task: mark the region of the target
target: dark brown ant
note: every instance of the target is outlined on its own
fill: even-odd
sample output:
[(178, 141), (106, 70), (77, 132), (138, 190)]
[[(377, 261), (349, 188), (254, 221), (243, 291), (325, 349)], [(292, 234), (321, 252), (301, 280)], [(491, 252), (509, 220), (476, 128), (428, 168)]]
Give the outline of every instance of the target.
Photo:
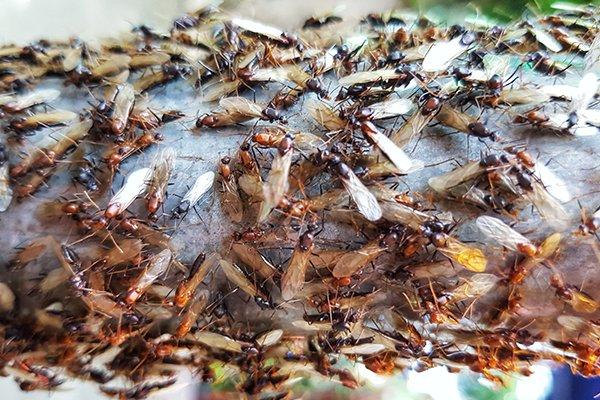
[(85, 159), (86, 162), (85, 165), (76, 167), (72, 175), (72, 180), (82, 185), (87, 191), (94, 192), (99, 189), (98, 182), (94, 172), (95, 168), (89, 160)]
[(9, 157), (9, 152), (5, 144), (1, 143), (0, 144), (0, 167), (1, 167), (8, 161)]
[(80, 87), (84, 85), (88, 84), (92, 82), (94, 78), (92, 73), (90, 69), (83, 64), (79, 64), (71, 71), (67, 72), (67, 82), (69, 82), (77, 87)]
[(600, 231), (600, 214), (597, 209), (592, 215), (591, 217), (584, 217), (582, 222), (579, 226), (579, 232), (584, 235), (595, 234)]
[(462, 66), (464, 67), (455, 67), (452, 71), (452, 75), (458, 80), (462, 80), (465, 78), (469, 77), (472, 73), (472, 72), (469, 68)]
[(20, 389), (24, 391), (31, 391), (41, 389), (46, 389), (46, 390), (54, 388), (65, 382), (65, 380), (60, 378), (50, 369), (46, 367), (29, 365), (25, 362), (21, 361), (14, 362), (18, 368), (35, 376), (35, 380), (31, 381), (18, 379)]
[(519, 123), (530, 123), (534, 125), (540, 125), (548, 121), (549, 117), (541, 111), (537, 110), (532, 110), (523, 115), (524, 116), (519, 115), (514, 118), (514, 122)]
[(341, 17), (333, 15), (328, 15), (324, 17), (311, 17), (306, 20), (305, 21), (301, 29), (315, 29), (320, 28), (329, 24), (334, 24), (332, 23), (340, 22), (343, 20)]
[(474, 122), (468, 123), (469, 134), (478, 138), (481, 139), (489, 138), (490, 140), (495, 141), (499, 139), (497, 133), (490, 130), (482, 123), (478, 121)]
[(322, 82), (319, 78), (314, 77), (312, 78), (311, 78), (306, 81), (306, 85), (307, 91), (316, 93), (320, 98), (326, 98), (328, 97), (328, 93), (324, 86)]
[(200, 23), (199, 19), (193, 16), (189, 15), (185, 15), (183, 16), (178, 18), (174, 20), (173, 25), (173, 29), (176, 30), (184, 30), (195, 27)]
[(509, 158), (505, 154), (499, 155), (491, 153), (493, 154), (486, 154), (488, 155), (481, 154), (480, 159), (480, 165), (487, 168), (496, 167), (507, 164), (510, 162)]
[(476, 49), (469, 53), (469, 64), (473, 67), (482, 67), (484, 66), (483, 62), (484, 58), (488, 53), (484, 50), (480, 49)]
[(529, 191), (533, 190), (532, 182), (532, 178), (530, 174), (526, 172), (522, 171), (518, 171), (515, 175), (517, 180), (517, 184), (523, 189), (527, 191)]
[(398, 50), (393, 50), (384, 58), (379, 58), (377, 61), (377, 66), (378, 68), (382, 68), (388, 65), (396, 65), (400, 63), (406, 56), (405, 54)]
[(532, 65), (533, 69), (542, 73), (552, 76), (562, 76), (565, 72), (571, 65), (564, 66), (552, 60), (546, 53), (541, 51), (537, 51), (528, 55), (525, 60)]
[(483, 197), (483, 201), (495, 211), (499, 211), (503, 210), (511, 213), (514, 209), (514, 205), (508, 202), (505, 197), (498, 195), (488, 194)]
[(257, 227), (252, 227), (243, 231), (234, 233), (234, 238), (236, 241), (251, 242), (255, 242), (261, 239), (265, 233), (265, 231)]
[(273, 107), (269, 106), (262, 110), (263, 119), (272, 123), (272, 122), (279, 121), (280, 123), (287, 124), (287, 120), (285, 116), (283, 116), (279, 110)]
[(441, 101), (439, 98), (435, 97), (428, 97), (424, 102), (421, 108), (421, 112), (424, 116), (429, 115), (438, 111), (440, 106), (441, 106)]
[(100, 389), (106, 394), (113, 396), (117, 395), (124, 399), (131, 400), (139, 400), (147, 398), (153, 390), (157, 390), (165, 388), (170, 386), (174, 384), (177, 380), (176, 378), (171, 378), (167, 380), (159, 382), (147, 382), (139, 384), (131, 388), (127, 389), (122, 389), (110, 388), (101, 386)]

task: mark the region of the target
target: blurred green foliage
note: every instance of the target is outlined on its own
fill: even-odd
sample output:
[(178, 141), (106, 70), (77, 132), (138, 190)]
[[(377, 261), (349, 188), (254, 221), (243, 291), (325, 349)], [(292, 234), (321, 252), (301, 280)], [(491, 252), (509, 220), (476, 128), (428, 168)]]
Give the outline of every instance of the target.
[[(414, 8), (426, 14), (431, 14), (435, 16), (439, 16), (446, 21), (458, 22), (467, 15), (479, 15), (500, 22), (506, 22), (518, 19), (525, 14), (547, 14), (553, 11), (552, 4), (560, 0), (478, 0), (474, 1), (456, 0), (408, 0), (410, 5)], [(600, 0), (569, 0), (568, 3), (577, 4), (590, 4), (600, 5)]]
[(506, 375), (501, 375), (506, 386), (500, 387), (493, 387), (483, 384), (478, 375), (474, 374), (463, 373), (461, 374), (458, 382), (461, 393), (465, 400), (516, 400), (515, 389), (515, 383), (514, 379)]

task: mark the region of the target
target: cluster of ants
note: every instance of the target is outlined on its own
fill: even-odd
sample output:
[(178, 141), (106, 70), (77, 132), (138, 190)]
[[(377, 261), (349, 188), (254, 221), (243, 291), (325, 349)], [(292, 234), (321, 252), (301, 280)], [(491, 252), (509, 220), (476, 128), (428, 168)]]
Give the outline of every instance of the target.
[[(599, 87), (600, 41), (597, 8), (560, 3), (556, 15), (532, 18), (504, 28), (478, 20), (443, 28), (424, 17), (398, 11), (369, 15), (355, 24), (333, 13), (309, 18), (295, 34), (254, 21), (229, 16), (213, 7), (177, 18), (168, 33), (140, 25), (123, 37), (90, 44), (77, 39), (0, 47), (0, 112), (4, 136), (0, 151), (0, 210), (9, 218), (14, 207), (35, 202), (40, 223), (68, 226), (69, 236), (28, 237), (4, 265), (0, 285), (0, 367), (25, 390), (55, 389), (69, 376), (98, 382), (103, 393), (134, 400), (177, 387), (182, 368), (190, 368), (198, 382), (232, 382), (236, 392), (259, 398), (293, 397), (298, 379), (322, 377), (355, 389), (369, 381), (366, 371), (386, 375), (408, 368), (420, 370), (444, 365), (453, 372), (467, 368), (501, 384), (507, 373), (527, 374), (537, 360), (555, 360), (588, 377), (600, 373), (598, 302), (560, 272), (564, 242), (588, 239), (600, 229), (600, 211), (581, 220), (564, 205), (573, 199), (568, 184), (521, 146), (505, 139), (510, 132), (491, 128), (484, 116), (501, 114), (510, 120), (508, 127), (571, 137), (592, 136), (600, 131)], [(435, 124), (486, 147), (479, 157), (428, 179), (425, 192), (399, 190), (399, 182), (432, 167), (408, 150)], [(185, 126), (184, 141), (199, 141), (225, 127), (242, 135), (236, 149), (205, 172), (196, 172), (185, 193), (171, 193), (179, 152), (164, 144), (167, 126)], [(179, 226), (196, 214), (200, 219), (216, 210), (236, 231), (219, 239), (218, 249), (197, 248), (192, 255), (181, 252), (175, 240)], [(155, 104), (153, 95), (177, 81), (187, 83), (212, 110), (197, 116)], [(461, 225), (443, 205), (455, 203), (469, 210), (486, 247), (460, 238)], [(76, 112), (56, 107), (65, 89), (85, 93), (91, 107)], [(530, 310), (529, 283), (552, 289), (545, 315)], [(64, 175), (74, 183), (57, 197), (42, 200)], [(537, 221), (538, 235), (517, 226), (527, 218)], [(262, 103), (250, 99), (250, 92), (275, 93)], [(573, 87), (561, 81), (569, 72), (581, 76)], [(43, 85), (57, 76), (65, 83), (62, 90)], [(582, 72), (566, 62), (570, 59), (581, 60)], [(142, 155), (157, 150), (145, 166)]]

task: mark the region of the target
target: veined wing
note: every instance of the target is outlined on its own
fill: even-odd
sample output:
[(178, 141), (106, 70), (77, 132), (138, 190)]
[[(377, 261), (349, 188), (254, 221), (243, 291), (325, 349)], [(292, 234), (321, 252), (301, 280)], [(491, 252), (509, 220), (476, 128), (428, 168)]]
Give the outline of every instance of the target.
[(520, 251), (520, 247), (524, 245), (531, 245), (531, 241), (513, 229), (498, 218), (487, 216), (481, 216), (476, 219), (476, 224), (479, 229), (491, 244), (496, 244), (514, 251)]
[(375, 221), (381, 218), (382, 212), (375, 196), (369, 191), (355, 174), (350, 170), (347, 178), (342, 177), (342, 183), (356, 204), (360, 212), (370, 221)]
[(450, 188), (475, 178), (484, 172), (485, 168), (481, 166), (477, 160), (466, 164), (440, 176), (430, 178), (428, 182), (429, 186), (437, 192), (439, 193), (443, 193)]

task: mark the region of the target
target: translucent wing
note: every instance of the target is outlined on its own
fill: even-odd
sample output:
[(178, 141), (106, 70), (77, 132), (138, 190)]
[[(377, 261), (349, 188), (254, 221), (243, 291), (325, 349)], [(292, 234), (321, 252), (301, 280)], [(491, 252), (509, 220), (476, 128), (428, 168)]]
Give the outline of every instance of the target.
[(594, 73), (586, 73), (581, 79), (578, 86), (577, 95), (573, 97), (571, 102), (570, 111), (575, 112), (579, 112), (586, 109), (593, 99), (597, 92), (599, 84), (598, 79)]
[(142, 195), (146, 190), (152, 174), (152, 170), (149, 168), (141, 168), (129, 174), (122, 188), (109, 200), (107, 209), (115, 209), (115, 215), (118, 215), (125, 211), (137, 197)]
[(534, 175), (540, 180), (548, 192), (550, 194), (554, 197), (561, 202), (567, 202), (571, 200), (571, 196), (566, 183), (560, 178), (556, 175), (547, 167), (541, 163), (536, 163), (535, 168)]
[(223, 108), (226, 112), (234, 115), (251, 116), (257, 118), (262, 115), (262, 108), (257, 104), (243, 97), (237, 96), (232, 97), (228, 97), (224, 98), (219, 101), (219, 106)]
[(223, 192), (221, 198), (221, 203), (222, 207), (232, 221), (239, 223), (243, 217), (243, 206), (242, 201), (239, 195), (238, 188), (234, 177), (232, 176), (228, 179), (222, 179)]
[(48, 126), (64, 124), (75, 120), (79, 116), (75, 113), (70, 111), (64, 110), (49, 111), (51, 112), (41, 113), (35, 114), (25, 118), (25, 119), (22, 123), (22, 125), (33, 128), (40, 126)]
[(255, 247), (242, 243), (236, 243), (238, 242), (232, 244), (232, 250), (242, 262), (256, 271), (258, 275), (265, 279), (270, 279), (279, 272), (277, 270)]
[(566, 14), (580, 14), (585, 15), (590, 10), (587, 10), (585, 5), (579, 5), (568, 2), (556, 1), (550, 5), (552, 9), (566, 12)]
[(486, 203), (484, 199), (487, 194), (487, 192), (480, 189), (474, 186), (467, 184), (462, 184), (449, 189), (448, 189), (446, 193), (450, 198), (457, 199), (470, 203), (482, 208), (488, 208), (488, 204)]
[(220, 261), (220, 265), (228, 280), (229, 280), (237, 287), (249, 295), (254, 298), (259, 294), (257, 290), (254, 285), (250, 282), (246, 276), (238, 267), (227, 260), (221, 259)]
[(62, 55), (63, 57), (62, 64), (62, 68), (64, 72), (68, 72), (74, 70), (81, 62), (82, 50), (79, 46), (74, 48), (69, 48), (63, 51)]
[(97, 77), (105, 77), (109, 76), (114, 75), (124, 69), (128, 68), (131, 60), (131, 56), (124, 54), (116, 54), (112, 53), (110, 58), (104, 60), (97, 65), (91, 69), (92, 74)]
[(120, 241), (118, 247), (115, 247), (106, 252), (103, 257), (103, 267), (108, 268), (128, 262), (140, 256), (143, 248), (143, 242), (139, 239), (125, 239)]
[(328, 130), (333, 131), (341, 130), (345, 128), (347, 124), (347, 122), (341, 118), (340, 118), (338, 114), (326, 104), (322, 102), (314, 100), (307, 104), (307, 108), (313, 119)]
[(305, 200), (306, 207), (311, 211), (316, 212), (321, 211), (325, 209), (329, 210), (338, 209), (348, 204), (349, 198), (350, 198), (346, 190), (342, 189), (333, 189), (322, 194), (318, 196), (310, 198)]
[(198, 290), (193, 296), (188, 307), (184, 311), (181, 317), (179, 324), (175, 333), (175, 336), (179, 338), (186, 336), (196, 322), (200, 314), (205, 310), (210, 298), (210, 292), (207, 290)]
[(5, 161), (4, 165), (0, 165), (0, 212), (5, 211), (9, 206), (12, 200), (13, 194), (12, 188), (10, 186), (9, 165)]
[(382, 212), (380, 207), (374, 195), (370, 192), (353, 172), (349, 170), (348, 179), (342, 177), (342, 182), (363, 216), (371, 221), (375, 221), (381, 218)]
[(146, 279), (153, 282), (161, 275), (165, 273), (170, 263), (172, 256), (172, 252), (168, 249), (164, 249), (159, 253), (152, 258), (145, 274)]
[[(324, 147), (325, 141), (315, 134), (299, 131), (301, 132), (294, 132), (294, 148), (309, 153)], [(282, 139), (287, 135), (288, 130), (278, 127), (265, 127), (264, 131), (259, 132), (257, 136), (263, 133), (269, 137), (268, 142), (268, 146), (273, 147), (277, 147)]]
[(193, 275), (188, 279), (181, 282), (178, 286), (175, 293), (174, 302), (178, 307), (182, 308), (189, 302), (197, 288), (209, 273), (217, 264), (220, 260), (220, 256), (216, 253), (210, 253), (201, 264)]
[(21, 249), (15, 257), (14, 262), (17, 266), (22, 267), (30, 262), (35, 260), (49, 248), (49, 246), (55, 246), (57, 241), (51, 236), (44, 236), (33, 240), (27, 245)]
[(502, 77), (505, 76), (509, 68), (509, 57), (492, 54), (488, 52), (483, 58), (483, 63), (486, 74), (488, 79), (496, 74)]
[(438, 247), (436, 249), (446, 256), (463, 266), (467, 269), (474, 272), (481, 272), (485, 271), (487, 264), (487, 259), (480, 249), (468, 246), (456, 239), (449, 236), (446, 239), (444, 246)]
[(271, 68), (262, 68), (254, 70), (248, 80), (254, 82), (273, 82), (286, 83), (289, 79), (290, 70), (288, 66), (283, 67)]
[(341, 78), (338, 83), (343, 86), (351, 86), (355, 84), (366, 83), (380, 81), (384, 82), (392, 79), (396, 79), (400, 78), (403, 74), (402, 72), (395, 69), (378, 69), (380, 70), (363, 71), (354, 73)]
[(41, 280), (39, 284), (39, 288), (42, 293), (48, 293), (68, 280), (72, 275), (71, 273), (67, 271), (63, 268), (57, 268), (48, 272), (48, 274)]
[(476, 119), (451, 107), (444, 103), (435, 117), (438, 121), (444, 125), (448, 126), (459, 131), (468, 133), (469, 131), (468, 127), (470, 123), (475, 122)]
[(280, 342), (280, 341), (283, 336), (284, 331), (281, 329), (277, 329), (270, 331), (266, 332), (258, 336), (255, 340), (256, 344), (264, 348), (273, 346)]
[(414, 108), (414, 103), (409, 99), (400, 98), (396, 98), (369, 105), (368, 108), (373, 112), (371, 116), (374, 119), (381, 119), (390, 118), (410, 113)]
[(416, 230), (420, 228), (424, 222), (430, 219), (429, 215), (413, 209), (405, 205), (396, 202), (382, 201), (380, 205), (383, 214), (383, 218), (391, 222), (406, 225)]
[(542, 262), (549, 258), (558, 250), (562, 236), (558, 233), (554, 233), (547, 237), (539, 246), (535, 255), (530, 255), (521, 260), (510, 277), (510, 283), (516, 285), (520, 284), (531, 271)]
[[(380, 131), (376, 129), (363, 129), (363, 133), (376, 145), (397, 168), (399, 173), (404, 174), (415, 170), (413, 162), (404, 151)], [(374, 124), (370, 126), (374, 128)]]
[(0, 96), (0, 106), (3, 106), (8, 112), (17, 112), (38, 104), (46, 103), (57, 99), (60, 95), (60, 91), (55, 89), (40, 89), (33, 92), (26, 94), (15, 96), (5, 95), (7, 96)]
[[(598, 134), (600, 130), (599, 127), (585, 124), (579, 124), (570, 128), (569, 131), (572, 135), (577, 136), (586, 137), (590, 136), (594, 136)], [(582, 113), (578, 113), (581, 115), (592, 110), (586, 110)], [(584, 122), (589, 122), (588, 120)]]
[(588, 324), (588, 321), (581, 317), (570, 315), (561, 315), (557, 317), (557, 322), (562, 326), (567, 329), (575, 332), (580, 331), (585, 331)]
[(291, 149), (282, 155), (278, 152), (272, 163), (267, 180), (263, 185), (263, 200), (259, 214), (258, 221), (264, 221), (271, 211), (274, 208), (278, 205), (289, 188), (289, 182), (288, 177), (293, 155), (293, 150)]
[(428, 182), (429, 186), (437, 192), (442, 193), (450, 188), (475, 178), (484, 172), (485, 168), (481, 166), (477, 160), (466, 164), (440, 176), (430, 178)]
[(593, 313), (597, 311), (600, 306), (598, 302), (593, 299), (588, 295), (580, 291), (575, 289), (572, 293), (571, 299), (567, 301), (572, 307), (576, 312), (585, 313)]
[(380, 246), (379, 240), (377, 240), (367, 244), (360, 249), (346, 253), (338, 259), (332, 271), (332, 275), (337, 278), (351, 276), (365, 266), (383, 252), (385, 251), (385, 247)]
[(530, 241), (522, 235), (500, 220), (496, 218), (488, 216), (479, 216), (476, 221), (477, 226), (481, 232), (491, 244), (496, 244), (507, 248), (514, 251), (519, 251), (519, 247), (523, 245), (531, 245)]
[(62, 136), (54, 145), (51, 149), (56, 155), (60, 155), (64, 154), (77, 142), (84, 138), (88, 133), (93, 124), (92, 119), (84, 119), (84, 120), (75, 122), (72, 124), (67, 126), (57, 133)]
[(521, 87), (513, 89), (503, 90), (499, 97), (499, 100), (504, 103), (511, 105), (522, 104), (540, 104), (546, 102), (550, 100), (550, 95), (544, 92), (541, 88), (537, 89)]
[(544, 85), (539, 88), (538, 91), (543, 93), (550, 97), (567, 100), (570, 100), (578, 95), (579, 91), (577, 87), (569, 85), (561, 84), (556, 84), (554, 85)]
[(263, 197), (262, 181), (259, 174), (247, 173), (242, 175), (238, 179), (238, 185), (241, 190), (249, 196), (256, 199), (262, 199)]
[(366, 294), (354, 294), (350, 297), (343, 297), (338, 299), (339, 309), (347, 309), (352, 308), (357, 309), (364, 308), (372, 304), (385, 300), (386, 294), (382, 291), (376, 291)]
[(199, 331), (194, 334), (194, 338), (199, 342), (203, 344), (209, 348), (211, 348), (237, 353), (242, 353), (242, 347), (241, 343), (234, 340), (226, 336), (211, 332), (207, 331)]
[[(146, 197), (154, 196), (160, 205), (164, 200), (164, 198), (172, 171), (175, 157), (175, 150), (169, 148), (162, 151), (154, 160), (151, 167), (152, 171), (152, 175), (148, 189), (148, 193)], [(151, 212), (157, 211), (155, 210)]]
[[(319, 75), (329, 71), (336, 65), (336, 58), (335, 58), (338, 53), (337, 46), (333, 46), (323, 54), (315, 59), (314, 63), (315, 67), (315, 72)], [(293, 81), (297, 83), (296, 79)]]
[(462, 36), (461, 36), (449, 41), (438, 41), (433, 44), (425, 56), (422, 63), (422, 67), (425, 72), (439, 72), (447, 69), (451, 65), (452, 61), (458, 57), (467, 50), (468, 46), (465, 46), (462, 42)]
[(281, 279), (281, 293), (282, 297), (285, 301), (290, 300), (295, 297), (297, 293), (301, 290), (305, 282), (305, 276), (311, 253), (310, 249), (304, 250), (297, 245), (292, 255), (290, 262)]
[(596, 35), (588, 51), (585, 56), (584, 60), (585, 72), (591, 72), (600, 73), (600, 35)]
[(386, 347), (384, 344), (376, 343), (365, 343), (357, 345), (351, 346), (347, 346), (340, 348), (340, 352), (343, 354), (372, 355), (378, 353), (386, 349)]
[(456, 276), (456, 269), (452, 265), (447, 259), (442, 259), (444, 260), (435, 261), (422, 264), (411, 265), (408, 271), (410, 271), (411, 275), (414, 279), (423, 279), (444, 277), (448, 277), (448, 278)]
[(133, 285), (129, 289), (125, 297), (125, 302), (128, 304), (134, 304), (139, 298), (159, 277), (161, 275), (165, 273), (169, 266), (172, 258), (172, 253), (169, 249), (165, 249), (153, 257), (150, 261), (148, 266), (138, 277)]
[(211, 54), (208, 50), (197, 48), (199, 47), (188, 46), (178, 43), (171, 41), (163, 41), (161, 44), (161, 49), (166, 52), (172, 55), (178, 56), (186, 61), (196, 67), (201, 67), (202, 63)]
[(555, 233), (547, 237), (541, 244), (538, 251), (537, 258), (542, 259), (546, 259), (550, 257), (558, 250), (560, 242), (561, 242), (562, 238), (561, 234)]
[(288, 69), (287, 76), (288, 79), (298, 85), (304, 87), (307, 80), (311, 78), (311, 75), (306, 72), (300, 66), (294, 65)]
[(171, 57), (168, 53), (156, 51), (151, 53), (138, 53), (133, 55), (129, 64), (130, 68), (143, 68), (163, 64), (170, 61)]
[(434, 117), (433, 113), (425, 115), (419, 110), (418, 110), (408, 118), (402, 127), (395, 131), (390, 136), (390, 140), (395, 143), (398, 147), (402, 148), (404, 147), (420, 134), (420, 133), (425, 127)]
[(579, 335), (589, 332), (592, 337), (597, 340), (600, 338), (600, 328), (597, 323), (592, 323), (588, 320), (584, 318), (576, 316), (570, 315), (559, 315), (557, 318), (557, 322), (563, 327), (568, 330)]
[(241, 85), (241, 81), (237, 80), (231, 81), (220, 81), (210, 84), (203, 88), (203, 100), (208, 102), (218, 100), (228, 95), (228, 94), (236, 92)]
[(254, 21), (246, 19), (239, 18), (235, 18), (230, 21), (235, 25), (246, 31), (263, 36), (276, 41), (285, 42), (285, 38), (284, 33), (281, 29), (264, 24)]
[(568, 130), (572, 135), (577, 135), (576, 131), (578, 127), (578, 125), (573, 126), (569, 128), (569, 114), (564, 112), (558, 112), (547, 115), (547, 120), (541, 124), (545, 127), (563, 132)]
[(121, 134), (126, 127), (129, 117), (134, 105), (135, 93), (133, 86), (129, 84), (123, 84), (118, 86), (113, 105), (113, 112), (111, 116), (111, 126), (114, 134)]
[(318, 136), (308, 132), (297, 132), (295, 135), (294, 144), (296, 148), (301, 151), (308, 152), (312, 152), (322, 148), (325, 143), (325, 141)]
[(330, 321), (316, 322), (310, 323), (304, 320), (297, 320), (292, 322), (292, 324), (295, 328), (314, 332), (318, 331), (322, 331), (327, 332), (332, 330), (332, 325)]
[(569, 226), (570, 218), (568, 214), (560, 203), (546, 191), (542, 184), (536, 181), (532, 183), (533, 190), (526, 192), (525, 196), (527, 197), (536, 208), (543, 219), (552, 227), (558, 230), (566, 229)]
[(209, 171), (198, 177), (193, 185), (184, 196), (180, 202), (189, 202), (190, 207), (195, 205), (198, 201), (204, 194), (210, 190), (214, 182), (215, 176), (215, 172)]
[(529, 31), (536, 39), (539, 43), (546, 47), (549, 50), (556, 53), (560, 52), (563, 48), (561, 44), (552, 36), (542, 29), (536, 28), (530, 28)]
[(498, 277), (492, 274), (480, 273), (472, 276), (465, 280), (466, 281), (451, 291), (451, 298), (453, 302), (459, 302), (465, 300), (482, 296), (491, 291), (500, 280)]

